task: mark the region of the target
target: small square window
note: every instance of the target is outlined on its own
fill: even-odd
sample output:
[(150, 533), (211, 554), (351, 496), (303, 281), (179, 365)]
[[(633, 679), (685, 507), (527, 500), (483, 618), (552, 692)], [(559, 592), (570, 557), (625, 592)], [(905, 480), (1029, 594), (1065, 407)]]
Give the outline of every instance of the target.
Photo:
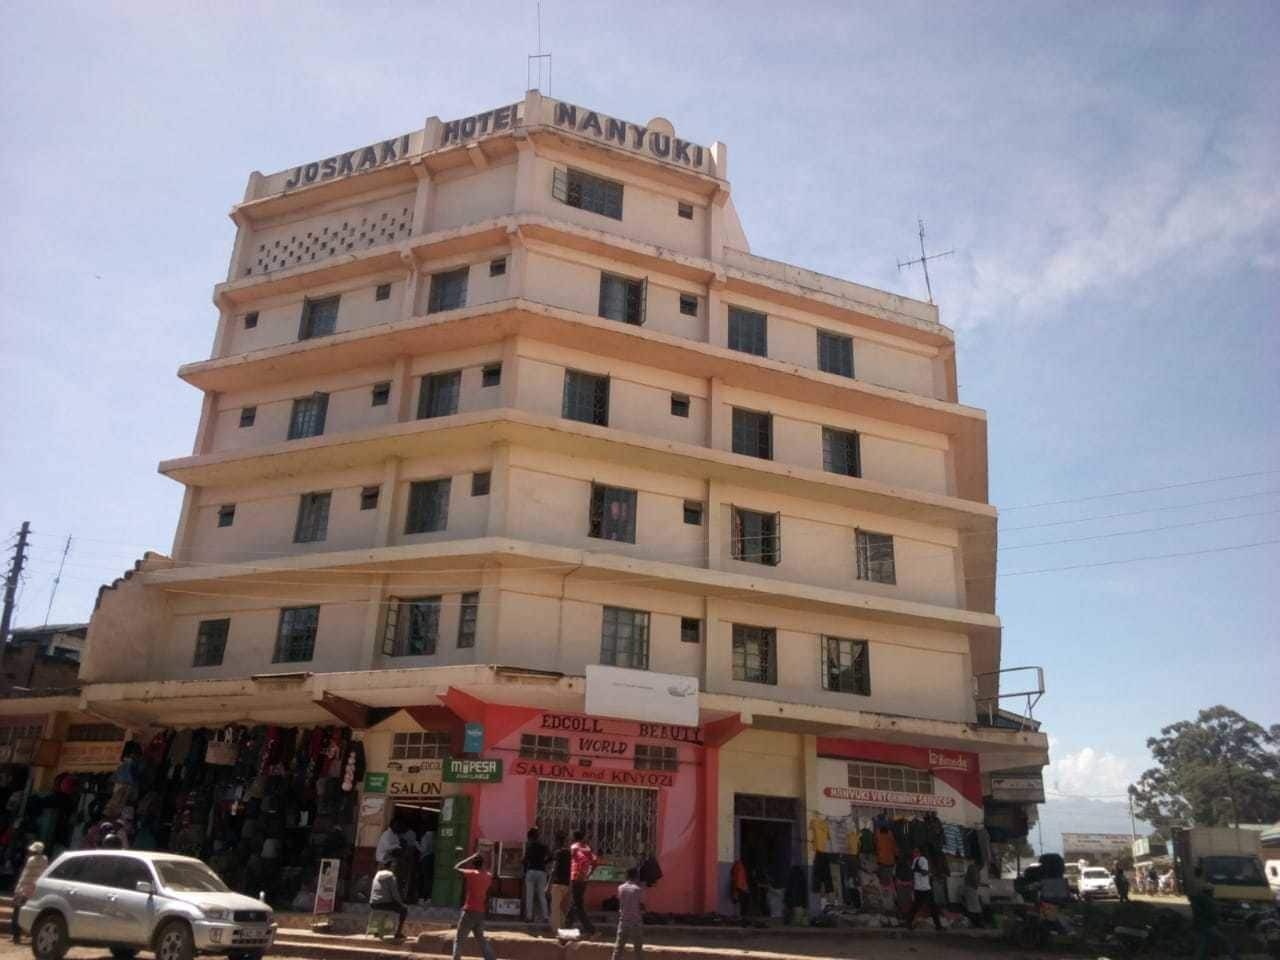
[(501, 382), (502, 365), (499, 363), (488, 365), (482, 368), (482, 387), (492, 387), (499, 386)]
[(384, 301), (389, 299), (391, 294), (391, 283), (385, 283), (377, 286), (375, 290), (375, 301)]
[(673, 393), (671, 397), (670, 407), (672, 415), (677, 417), (688, 418), (690, 414), (690, 400), (688, 396), (683, 394)]
[(380, 494), (380, 486), (367, 486), (362, 488), (360, 498), (360, 510), (372, 510), (377, 508)]
[(679, 295), (679, 309), (681, 314), (694, 317), (698, 316), (698, 297), (693, 294), (685, 294), (683, 293)]
[(217, 527), (229, 527), (233, 525), (236, 508), (234, 504), (224, 504), (219, 507), (217, 514)]
[(256, 421), (256, 406), (251, 406), (240, 409), (239, 428), (245, 428), (252, 427)]
[(244, 329), (253, 329), (257, 327), (259, 318), (259, 313), (256, 311), (247, 313), (244, 317)]
[(385, 381), (374, 384), (372, 388), (371, 401), (371, 406), (382, 406), (388, 404), (391, 391), (391, 382)]
[(692, 220), (693, 218), (693, 208), (692, 204), (684, 202), (678, 202), (678, 216), (682, 218)]
[(507, 265), (507, 259), (504, 257), (491, 260), (489, 266), (489, 277), (495, 277), (506, 275)]
[(683, 506), (683, 515), (684, 523), (690, 525), (702, 525), (704, 508), (702, 502), (698, 501), (685, 500)]
[(701, 620), (697, 618), (681, 617), (681, 641), (688, 643), (699, 643), (701, 638)]
[(490, 493), (491, 472), (487, 471), (473, 473), (472, 477), (471, 494), (473, 497), (486, 496)]

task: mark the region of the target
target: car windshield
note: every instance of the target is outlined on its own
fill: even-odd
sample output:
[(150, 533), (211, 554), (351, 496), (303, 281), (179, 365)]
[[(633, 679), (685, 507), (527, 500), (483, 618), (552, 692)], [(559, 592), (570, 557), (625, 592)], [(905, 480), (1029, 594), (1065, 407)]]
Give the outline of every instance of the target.
[(1244, 856), (1216, 856), (1202, 858), (1201, 864), (1205, 881), (1211, 884), (1246, 885), (1266, 885), (1267, 882), (1261, 871), (1259, 863), (1255, 858)]
[(230, 890), (215, 873), (202, 863), (194, 861), (168, 860), (156, 860), (154, 864), (163, 884), (167, 889), (177, 892), (227, 892)]
[(1100, 879), (1104, 880), (1110, 878), (1110, 873), (1104, 869), (1100, 868), (1094, 868), (1083, 871), (1083, 877), (1090, 879)]

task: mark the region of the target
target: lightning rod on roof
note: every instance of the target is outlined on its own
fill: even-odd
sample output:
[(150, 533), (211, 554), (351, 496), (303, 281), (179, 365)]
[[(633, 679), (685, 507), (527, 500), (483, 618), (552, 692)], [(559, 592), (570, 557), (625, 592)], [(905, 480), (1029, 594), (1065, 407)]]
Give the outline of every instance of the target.
[[(541, 0), (537, 2), (537, 53), (527, 56), (526, 90), (536, 89), (540, 92), (545, 92), (549, 96), (551, 92), (551, 79), (552, 57), (551, 53), (544, 53), (542, 47)], [(543, 91), (542, 84), (544, 65), (546, 73), (546, 90)], [(536, 66), (536, 82), (533, 80)]]
[(951, 255), (955, 252), (954, 248), (941, 253), (933, 254), (926, 254), (925, 245), (925, 227), (922, 219), (918, 218), (918, 232), (921, 256), (917, 259), (906, 261), (898, 261), (897, 265), (900, 272), (905, 267), (909, 267), (918, 264), (922, 266), (925, 280), (929, 303), (934, 304), (932, 295), (931, 284), (928, 268), (928, 261)]

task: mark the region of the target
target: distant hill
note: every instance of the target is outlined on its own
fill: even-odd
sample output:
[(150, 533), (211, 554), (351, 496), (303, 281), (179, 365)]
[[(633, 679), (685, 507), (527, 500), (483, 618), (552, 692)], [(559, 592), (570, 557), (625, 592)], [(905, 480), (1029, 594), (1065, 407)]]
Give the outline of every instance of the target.
[[(1131, 827), (1127, 802), (1064, 798), (1051, 798), (1039, 807), (1040, 825), (1032, 828), (1028, 839), (1037, 852), (1041, 852), (1040, 842), (1043, 838), (1043, 852), (1062, 852), (1061, 833), (1130, 833)], [(1150, 834), (1151, 827), (1139, 819), (1136, 823), (1137, 836)]]

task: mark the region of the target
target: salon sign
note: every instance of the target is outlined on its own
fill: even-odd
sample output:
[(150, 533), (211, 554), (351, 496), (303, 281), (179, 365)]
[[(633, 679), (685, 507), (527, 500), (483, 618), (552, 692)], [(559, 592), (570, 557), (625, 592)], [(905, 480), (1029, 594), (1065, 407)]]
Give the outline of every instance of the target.
[(907, 809), (944, 809), (953, 807), (957, 804), (954, 796), (932, 794), (925, 794), (862, 788), (830, 786), (823, 789), (824, 796), (833, 799), (844, 800), (863, 805), (882, 805), (888, 807)]

